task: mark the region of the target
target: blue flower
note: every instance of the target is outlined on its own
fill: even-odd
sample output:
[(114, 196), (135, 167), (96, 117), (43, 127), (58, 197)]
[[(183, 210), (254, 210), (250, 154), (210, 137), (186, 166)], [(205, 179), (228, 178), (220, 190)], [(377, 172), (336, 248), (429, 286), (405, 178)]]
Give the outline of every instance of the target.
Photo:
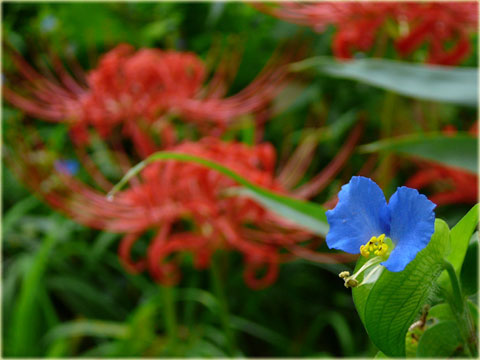
[(360, 253), (365, 256), (376, 255), (379, 260), (385, 260), (380, 264), (385, 266), (389, 271), (396, 272), (402, 271), (416, 256), (418, 252), (425, 248), (429, 242), (434, 231), (435, 214), (433, 210), (437, 206), (423, 195), (419, 194), (417, 190), (400, 186), (387, 203), (382, 191), (374, 181), (364, 177), (357, 176), (352, 178), (348, 184), (344, 185), (338, 195), (339, 199), (337, 206), (332, 210), (326, 212), (327, 218), (330, 228), (326, 241), (329, 248), (339, 249), (352, 254)]
[(75, 160), (57, 160), (54, 165), (56, 170), (63, 173), (67, 175), (74, 175), (78, 172), (79, 168), (79, 163)]

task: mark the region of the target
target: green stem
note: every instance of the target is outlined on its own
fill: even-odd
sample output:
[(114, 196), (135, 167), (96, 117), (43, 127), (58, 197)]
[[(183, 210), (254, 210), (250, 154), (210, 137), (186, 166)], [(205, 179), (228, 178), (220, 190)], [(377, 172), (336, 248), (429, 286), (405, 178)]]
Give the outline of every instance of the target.
[(220, 321), (226, 336), (228, 344), (229, 355), (233, 356), (236, 348), (234, 335), (230, 326), (229, 313), (227, 301), (223, 286), (223, 282), (221, 276), (221, 272), (219, 266), (217, 256), (213, 256), (210, 268), (211, 279), (213, 283), (213, 288), (218, 302), (219, 308)]
[(165, 323), (166, 330), (168, 339), (167, 348), (169, 351), (174, 348), (177, 338), (178, 331), (177, 330), (177, 323), (175, 307), (175, 293), (174, 295), (175, 288), (170, 286), (163, 286), (163, 296)]
[[(395, 112), (395, 108), (398, 96), (395, 93), (388, 91), (385, 96), (380, 117), (380, 135), (381, 139), (386, 139), (392, 137)], [(389, 184), (393, 176), (392, 165), (392, 154), (388, 151), (382, 151), (380, 155), (379, 174), (379, 184), (381, 188), (386, 188)]]
[(453, 310), (455, 310), (459, 313), (463, 313), (464, 307), (464, 301), (458, 279), (454, 269), (451, 263), (445, 260), (444, 263), (444, 268), (447, 272), (451, 281), (453, 296), (454, 305), (456, 309)]
[[(185, 303), (184, 312), (184, 323), (189, 327), (187, 328), (192, 329), (195, 324), (195, 312), (198, 305), (199, 304), (195, 301), (189, 301)], [(201, 287), (200, 282), (200, 277), (198, 272), (193, 272), (189, 278), (189, 287), (193, 289), (195, 289)]]
[(444, 268), (447, 272), (451, 282), (452, 288), (452, 296), (448, 296), (449, 302), (460, 330), (461, 336), (463, 337), (468, 355), (472, 357), (477, 357), (478, 352), (476, 339), (477, 339), (474, 326), (469, 309), (462, 294), (460, 282), (459, 281), (454, 268), (451, 263), (445, 260), (444, 263)]

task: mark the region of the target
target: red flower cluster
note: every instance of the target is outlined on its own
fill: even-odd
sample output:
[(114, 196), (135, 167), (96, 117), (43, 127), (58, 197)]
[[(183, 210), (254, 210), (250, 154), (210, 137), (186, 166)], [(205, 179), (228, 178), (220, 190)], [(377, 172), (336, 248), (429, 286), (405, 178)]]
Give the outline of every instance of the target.
[(409, 187), (420, 189), (433, 185), (436, 191), (428, 198), (437, 205), (460, 204), (458, 203), (472, 204), (477, 202), (478, 198), (478, 176), (469, 172), (430, 163), (426, 163), (421, 170), (407, 180), (405, 185)]
[[(312, 27), (317, 31), (323, 31), (327, 25), (332, 24), (338, 28), (334, 38), (333, 50), (336, 57), (346, 59), (351, 58), (354, 51), (368, 51), (372, 49), (380, 35), (393, 37), (398, 53), (403, 57), (408, 56), (425, 44), (429, 45), (426, 62), (434, 64), (449, 65), (456, 65), (466, 58), (470, 54), (471, 50), (469, 35), (477, 30), (478, 18), (478, 3), (471, 2), (358, 2), (325, 2), (313, 3), (283, 2), (274, 7), (265, 5), (254, 5), (260, 9), (275, 16), (295, 23)], [(447, 48), (449, 43), (454, 44), (451, 48)]]
[[(141, 180), (132, 180), (131, 187), (117, 194), (111, 201), (102, 193), (88, 186), (64, 170), (56, 171), (53, 164), (55, 156), (40, 148), (32, 152), (30, 146), (23, 143), (15, 146), (14, 151), (24, 154), (20, 163), (17, 156), (9, 156), (10, 164), (24, 182), (45, 198), (48, 203), (81, 224), (103, 230), (126, 233), (119, 247), (119, 255), (126, 268), (133, 272), (148, 270), (155, 280), (164, 284), (175, 284), (180, 279), (177, 262), (179, 252), (187, 251), (194, 254), (196, 268), (208, 267), (210, 255), (218, 249), (233, 249), (244, 254), (246, 265), (244, 276), (246, 283), (253, 288), (262, 288), (276, 280), (279, 263), (290, 259), (292, 255), (281, 254), (282, 249), (308, 257), (313, 255), (325, 262), (347, 261), (351, 259), (339, 255), (316, 253), (298, 244), (310, 239), (311, 235), (267, 211), (250, 199), (229, 193), (229, 189), (235, 187), (235, 182), (215, 171), (195, 164), (170, 161), (151, 164), (141, 172)], [(250, 181), (261, 186), (282, 193), (286, 192), (274, 177), (275, 151), (271, 145), (265, 144), (249, 147), (241, 143), (226, 143), (214, 138), (208, 137), (196, 142), (185, 142), (174, 147), (172, 151), (190, 154), (212, 160), (230, 168)], [(137, 261), (132, 259), (131, 250), (134, 245), (149, 229), (156, 233), (150, 241), (146, 255)], [(264, 275), (258, 278), (257, 270), (266, 267)]]
[[(20, 82), (12, 81), (16, 88), (3, 87), (6, 99), (29, 115), (53, 122), (63, 122), (69, 125), (78, 161), (59, 161), (58, 155), (48, 151), (40, 140), (33, 145), (24, 138), (35, 139), (35, 132), (22, 125), (22, 135), (14, 134), (10, 141), (12, 154), (6, 158), (12, 168), (26, 184), (37, 192), (53, 207), (80, 223), (93, 228), (126, 234), (119, 247), (120, 260), (132, 272), (148, 270), (155, 280), (164, 284), (174, 284), (179, 280), (178, 255), (184, 251), (193, 253), (196, 267), (201, 268), (208, 266), (210, 256), (216, 249), (231, 249), (244, 253), (246, 265), (244, 275), (246, 283), (254, 289), (270, 285), (277, 276), (278, 264), (295, 256), (307, 257), (322, 262), (349, 261), (352, 257), (314, 252), (302, 245), (313, 236), (272, 214), (251, 200), (232, 193), (233, 181), (217, 172), (191, 163), (166, 162), (153, 164), (144, 169), (139, 179), (131, 179), (130, 188), (117, 194), (110, 202), (105, 193), (113, 186), (87, 151), (95, 134), (99, 134), (114, 161), (124, 173), (136, 162), (135, 155), (142, 159), (155, 151), (163, 149), (191, 154), (215, 161), (231, 169), (257, 185), (282, 193), (294, 186), (308, 168), (308, 156), (301, 161), (301, 153), (308, 152), (312, 157), (314, 148), (300, 149), (280, 177), (274, 178), (275, 152), (270, 144), (262, 144), (251, 147), (237, 143), (225, 143), (214, 137), (205, 137), (199, 141), (178, 143), (174, 125), (169, 121), (171, 116), (178, 116), (186, 122), (190, 122), (204, 134), (217, 135), (240, 116), (249, 113), (262, 114), (270, 101), (281, 89), (287, 77), (287, 62), (297, 57), (300, 51), (290, 51), (274, 59), (250, 85), (238, 94), (226, 98), (226, 65), (219, 65), (206, 87), (207, 69), (195, 54), (148, 49), (136, 51), (129, 45), (120, 45), (102, 57), (97, 67), (86, 74), (77, 69), (75, 78), (57, 57), (52, 58), (54, 73), (40, 74), (16, 53), (11, 54), (22, 78)], [(296, 196), (306, 198), (317, 194), (338, 171), (351, 154), (363, 129), (360, 122), (350, 136), (344, 148), (325, 170), (297, 190)], [(148, 251), (136, 261), (131, 251), (137, 242), (143, 242), (152, 230), (156, 234), (149, 240)], [(85, 170), (103, 191), (99, 191), (73, 175), (78, 169)], [(263, 267), (264, 275), (258, 276)], [(292, 175), (292, 166), (297, 169)]]
[[(438, 205), (458, 204), (459, 203), (472, 204), (478, 202), (478, 175), (464, 170), (444, 166), (429, 162), (421, 162), (422, 169), (408, 179), (405, 185), (409, 187), (420, 189), (430, 186), (434, 188), (434, 193), (428, 197)], [(451, 126), (443, 130), (446, 135), (453, 135), (458, 131)], [(477, 122), (471, 128), (469, 132), (472, 136), (478, 136)]]
[(265, 108), (282, 88), (287, 76), (286, 63), (299, 55), (294, 51), (273, 59), (250, 85), (236, 95), (225, 97), (226, 87), (222, 82), (226, 66), (220, 64), (207, 87), (202, 87), (206, 77), (206, 70), (202, 61), (194, 53), (145, 49), (136, 51), (129, 45), (121, 44), (100, 58), (99, 66), (86, 75), (86, 86), (72, 77), (58, 59), (54, 59), (56, 74), (41, 75), (17, 54), (13, 53), (13, 60), (26, 82), (13, 90), (4, 85), (4, 95), (9, 102), (32, 116), (55, 122), (68, 122), (72, 127), (72, 138), (78, 144), (85, 144), (88, 140), (88, 126), (93, 126), (103, 138), (109, 137), (116, 126), (123, 125), (124, 134), (132, 139), (141, 156), (146, 156), (160, 148), (146, 133), (156, 133), (161, 139), (163, 147), (173, 144), (174, 132), (167, 116), (178, 114), (184, 121), (193, 122), (206, 134), (218, 134), (239, 117), (246, 114), (258, 112)]

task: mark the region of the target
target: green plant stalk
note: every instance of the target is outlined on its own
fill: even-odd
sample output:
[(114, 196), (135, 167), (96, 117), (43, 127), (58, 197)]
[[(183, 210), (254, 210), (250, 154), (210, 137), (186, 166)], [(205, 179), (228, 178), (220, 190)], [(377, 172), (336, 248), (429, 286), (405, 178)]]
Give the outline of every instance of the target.
[(467, 305), (464, 297), (462, 293), (460, 284), (454, 268), (450, 262), (444, 260), (444, 268), (447, 272), (451, 282), (452, 288), (452, 292), (451, 296), (447, 296), (447, 300), (448, 300), (453, 313), (455, 314), (455, 318), (458, 324), (460, 331), (465, 343), (468, 355), (476, 358), (478, 354), (477, 344), (473, 322)]
[(223, 283), (218, 262), (218, 258), (215, 256), (213, 256), (210, 267), (211, 280), (212, 280), (214, 292), (218, 302), (219, 310), (220, 321), (226, 336), (228, 344), (229, 355), (232, 356), (235, 354), (236, 345), (235, 342), (235, 337), (230, 326), (230, 318), (227, 301), (223, 287)]
[[(183, 319), (185, 323), (189, 328), (190, 329), (192, 329), (195, 324), (194, 321), (194, 317), (196, 308), (198, 303), (194, 301), (189, 301), (185, 304), (184, 311), (184, 315)], [(189, 278), (189, 287), (194, 288), (199, 288), (200, 286), (200, 278), (198, 272), (194, 272)]]
[(175, 288), (171, 286), (162, 286), (163, 297), (165, 322), (166, 331), (168, 339), (167, 348), (169, 352), (174, 348), (176, 344), (178, 331), (177, 330), (177, 321), (175, 307), (175, 293), (174, 295)]
[[(389, 138), (392, 136), (393, 128), (393, 117), (395, 112), (395, 108), (397, 97), (396, 93), (390, 92), (386, 92), (380, 119), (381, 121), (380, 137), (383, 139)], [(393, 175), (392, 166), (392, 154), (388, 151), (382, 151), (380, 154), (379, 177), (379, 183), (380, 187), (385, 189), (391, 181)]]

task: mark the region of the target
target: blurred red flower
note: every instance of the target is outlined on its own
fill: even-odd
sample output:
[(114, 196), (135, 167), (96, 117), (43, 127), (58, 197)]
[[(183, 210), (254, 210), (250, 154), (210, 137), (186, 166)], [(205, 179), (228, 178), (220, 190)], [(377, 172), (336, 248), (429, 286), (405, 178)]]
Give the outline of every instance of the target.
[(428, 197), (431, 201), (438, 205), (443, 205), (463, 203), (472, 204), (478, 202), (478, 176), (469, 172), (425, 162), (420, 170), (406, 181), (405, 186), (420, 189), (424, 188), (431, 185), (435, 191)]
[[(73, 77), (58, 58), (52, 58), (55, 74), (40, 74), (27, 63), (20, 55), (11, 50), (12, 58), (23, 79), (11, 81), (3, 88), (5, 98), (12, 104), (31, 115), (48, 121), (69, 123), (71, 127), (73, 140), (79, 145), (88, 142), (88, 126), (93, 126), (103, 138), (109, 137), (116, 126), (123, 125), (123, 134), (131, 138), (139, 154), (144, 157), (159, 149), (175, 144), (175, 132), (167, 117), (177, 114), (183, 121), (196, 123), (198, 128), (205, 134), (219, 135), (230, 124), (243, 115), (262, 111), (283, 87), (287, 77), (287, 63), (298, 56), (299, 52), (290, 48), (288, 52), (275, 55), (253, 82), (237, 94), (225, 97), (227, 87), (225, 83), (234, 53), (219, 64), (209, 83), (204, 87), (207, 71), (203, 62), (193, 53), (154, 49), (141, 49), (137, 51), (130, 45), (122, 44), (102, 56), (97, 67), (85, 75), (77, 69), (77, 79)], [(161, 147), (145, 133), (157, 133), (162, 143)]]
[[(134, 272), (148, 270), (157, 282), (173, 284), (179, 281), (178, 254), (188, 251), (194, 253), (195, 265), (200, 268), (207, 266), (212, 253), (218, 249), (230, 249), (244, 253), (246, 265), (244, 274), (246, 283), (254, 289), (270, 285), (276, 279), (279, 263), (300, 256), (323, 262), (349, 261), (352, 257), (312, 251), (303, 244), (312, 238), (311, 234), (274, 215), (251, 200), (228, 192), (235, 185), (233, 181), (217, 172), (194, 164), (173, 162), (157, 163), (145, 168), (139, 178), (131, 179), (131, 187), (119, 193), (112, 201), (108, 201), (105, 194), (113, 185), (86, 149), (97, 132), (108, 152), (123, 174), (136, 162), (161, 149), (184, 152), (213, 160), (235, 171), (257, 185), (282, 193), (293, 187), (306, 171), (314, 153), (311, 144), (301, 148), (279, 177), (274, 177), (275, 151), (269, 143), (249, 147), (240, 143), (226, 143), (210, 136), (196, 142), (185, 141), (179, 144), (173, 124), (166, 119), (176, 113), (183, 120), (191, 122), (205, 134), (217, 135), (239, 116), (256, 111), (260, 117), (270, 101), (282, 87), (287, 77), (286, 63), (299, 55), (294, 51), (274, 59), (248, 87), (236, 95), (226, 97), (226, 65), (220, 64), (207, 86), (203, 85), (207, 76), (205, 66), (195, 54), (147, 49), (136, 51), (128, 45), (120, 45), (102, 57), (97, 67), (86, 75), (77, 68), (75, 79), (56, 56), (52, 58), (54, 74), (41, 75), (16, 53), (11, 54), (23, 79), (13, 90), (4, 86), (6, 99), (28, 114), (48, 121), (68, 123), (78, 161), (64, 160), (45, 148), (40, 140), (32, 146), (30, 138), (35, 139), (35, 133), (23, 125), (11, 139), (6, 161), (24, 182), (51, 205), (79, 223), (101, 230), (125, 233), (119, 248), (120, 259), (127, 269)], [(321, 191), (349, 157), (360, 137), (363, 127), (360, 121), (336, 158), (320, 174), (291, 193), (300, 198), (308, 198)], [(132, 249), (137, 242), (143, 243), (152, 229), (155, 233), (143, 258), (133, 260)], [(85, 169), (102, 191), (80, 180)], [(262, 277), (257, 276), (262, 268), (266, 268)], [(133, 143), (131, 149), (125, 137)]]
[[(27, 185), (38, 193), (53, 207), (61, 211), (79, 223), (98, 229), (126, 234), (121, 242), (119, 249), (120, 259), (127, 269), (133, 272), (148, 270), (155, 280), (164, 284), (174, 284), (179, 281), (178, 254), (185, 251), (193, 253), (196, 267), (203, 268), (208, 266), (211, 254), (218, 249), (232, 249), (244, 254), (246, 267), (243, 275), (248, 286), (261, 289), (276, 280), (279, 264), (292, 258), (292, 253), (324, 262), (349, 261), (351, 257), (310, 251), (308, 247), (299, 245), (311, 239), (312, 235), (266, 210), (250, 199), (229, 193), (228, 189), (235, 187), (235, 182), (217, 172), (195, 164), (170, 161), (151, 164), (141, 172), (141, 181), (133, 178), (130, 188), (120, 192), (110, 201), (100, 192), (82, 182), (67, 169), (77, 169), (68, 163), (58, 166), (58, 158), (39, 146), (30, 146), (19, 140), (12, 150), (18, 155), (7, 153), (10, 166)], [(183, 142), (170, 150), (195, 155), (215, 161), (231, 169), (257, 185), (282, 193), (287, 192), (274, 177), (275, 151), (270, 144), (262, 144), (251, 147), (241, 143), (228, 143), (209, 137), (196, 142)], [(148, 231), (153, 229), (156, 233), (149, 243), (145, 256), (137, 260), (132, 259), (131, 251), (133, 246)], [(258, 278), (258, 271), (266, 266), (263, 277)]]
[[(478, 202), (478, 175), (467, 171), (445, 166), (430, 162), (424, 161), (419, 163), (421, 169), (407, 180), (405, 185), (412, 188), (421, 189), (426, 187), (430, 187), (433, 193), (428, 198), (438, 205), (459, 204), (459, 203), (472, 204)], [(448, 126), (443, 130), (446, 135), (453, 135), (458, 132), (453, 126)], [(473, 136), (478, 137), (477, 122), (470, 128), (469, 133)]]
[[(333, 42), (333, 51), (336, 57), (343, 59), (351, 58), (354, 51), (370, 51), (380, 37), (391, 37), (400, 56), (406, 57), (426, 43), (428, 47), (428, 54), (425, 61), (432, 64), (455, 65), (461, 62), (471, 53), (470, 34), (477, 30), (478, 18), (478, 4), (474, 2), (377, 2), (358, 1), (354, 2), (323, 2), (315, 3), (283, 2), (273, 5), (254, 4), (257, 8), (279, 18), (295, 23), (312, 27), (315, 31), (324, 31), (327, 25), (336, 25), (336, 32)], [(449, 47), (450, 42), (455, 45)]]

